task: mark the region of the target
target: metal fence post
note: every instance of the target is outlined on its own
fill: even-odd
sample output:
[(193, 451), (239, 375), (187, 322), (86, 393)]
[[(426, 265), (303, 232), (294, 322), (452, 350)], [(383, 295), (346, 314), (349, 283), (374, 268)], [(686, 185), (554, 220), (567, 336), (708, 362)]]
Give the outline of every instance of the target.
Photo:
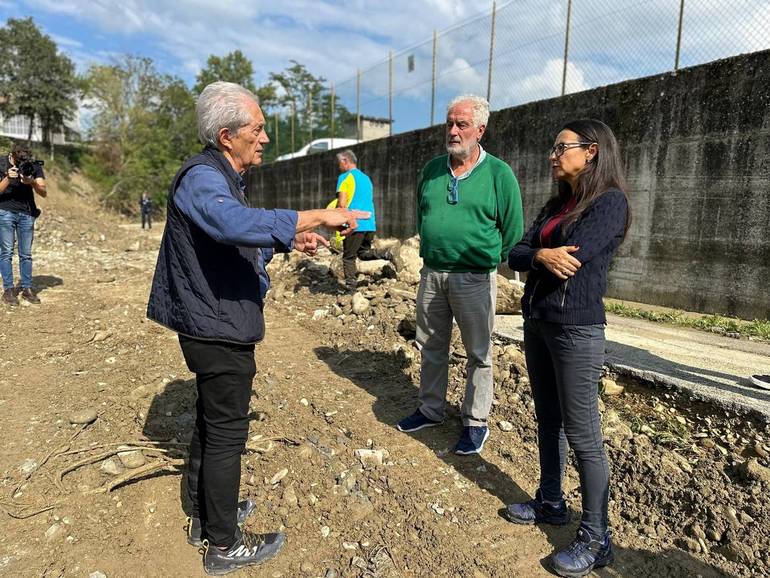
[(388, 106), (389, 128), (389, 136), (392, 136), (393, 117), (392, 110), (393, 84), (393, 52), (389, 50), (388, 73)]
[(565, 95), (566, 91), (566, 84), (568, 60), (569, 40), (571, 21), (571, 16), (572, 0), (568, 0), (567, 12), (566, 27), (565, 37), (564, 58), (562, 82), (561, 96)]
[(678, 22), (677, 42), (676, 45), (675, 59), (674, 72), (678, 71), (680, 63), (681, 39), (682, 37), (683, 21), (685, 2), (685, 0), (680, 0), (680, 6)]
[(492, 74), (493, 68), (493, 56), (495, 36), (496, 10), (496, 1), (493, 2), (491, 17), (491, 25), (490, 42), (489, 53), (488, 72), (487, 95), (486, 99), (489, 103), (491, 99)]
[(309, 142), (313, 140), (313, 105), (312, 90), (309, 90), (307, 98), (307, 112), (306, 114), (307, 118), (308, 132), (309, 136), (308, 141)]
[(275, 142), (276, 156), (280, 155), (280, 146), (279, 123), (279, 116), (277, 112), (274, 115), (274, 134)]
[(292, 101), (292, 105), (291, 128), (291, 147), (292, 147), (290, 152), (296, 152), (295, 139), (296, 112), (296, 103), (293, 97)]
[(360, 103), (360, 75), (361, 77), (360, 69), (357, 69), (356, 76), (356, 136), (357, 140), (361, 140), (361, 126)]
[(433, 43), (432, 66), (432, 77), (431, 100), (431, 105), (430, 126), (433, 126), (434, 122), (435, 102), (436, 76), (437, 52), (437, 33), (434, 28), (433, 35)]
[(331, 143), (330, 148), (334, 149), (335, 123), (335, 87), (333, 82), (330, 82), (330, 133)]

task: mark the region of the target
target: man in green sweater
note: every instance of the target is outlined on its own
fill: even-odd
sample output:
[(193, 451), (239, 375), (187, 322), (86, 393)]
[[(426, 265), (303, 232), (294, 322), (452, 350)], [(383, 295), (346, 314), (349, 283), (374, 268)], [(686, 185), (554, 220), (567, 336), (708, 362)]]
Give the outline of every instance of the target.
[(417, 192), (417, 227), (421, 240), (420, 254), (424, 262), (417, 299), (417, 342), (422, 354), (418, 410), (398, 423), (398, 430), (409, 432), (441, 424), (444, 420), (448, 379), (449, 348), (453, 317), (457, 322), (467, 354), (467, 381), (462, 413), (463, 432), (455, 450), (458, 455), (480, 453), (489, 435), (487, 420), (493, 397), (493, 363), (491, 338), (494, 322), (496, 295), (496, 268), (523, 234), (522, 207), (519, 186), (509, 165), (484, 151), (479, 142), (484, 133), (489, 116), (489, 104), (484, 98), (469, 95), (456, 98), (448, 105), (446, 127), (446, 154), (432, 160), (422, 169)]

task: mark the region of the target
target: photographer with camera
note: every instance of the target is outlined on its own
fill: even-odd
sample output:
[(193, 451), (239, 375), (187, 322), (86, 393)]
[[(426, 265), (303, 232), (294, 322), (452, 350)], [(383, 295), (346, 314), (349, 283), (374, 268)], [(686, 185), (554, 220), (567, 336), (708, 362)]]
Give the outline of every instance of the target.
[[(41, 303), (32, 288), (32, 245), (34, 234), (34, 223), (40, 212), (35, 203), (35, 193), (44, 198), (47, 194), (46, 183), (42, 167), (43, 161), (35, 160), (28, 148), (20, 144), (15, 144), (7, 157), (0, 157), (0, 273), (3, 283), (3, 301), (11, 305), (18, 305), (18, 295), (31, 303)], [(19, 267), (21, 280), (19, 289), (14, 286), (12, 258), (14, 242), (18, 243)]]

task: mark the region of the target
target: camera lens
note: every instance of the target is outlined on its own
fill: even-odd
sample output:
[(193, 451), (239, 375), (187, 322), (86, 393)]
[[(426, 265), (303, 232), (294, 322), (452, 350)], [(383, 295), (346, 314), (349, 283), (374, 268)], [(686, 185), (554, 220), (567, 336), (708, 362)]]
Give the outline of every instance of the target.
[(28, 178), (33, 176), (35, 172), (35, 164), (31, 161), (27, 160), (20, 163), (19, 168), (19, 174), (24, 177)]

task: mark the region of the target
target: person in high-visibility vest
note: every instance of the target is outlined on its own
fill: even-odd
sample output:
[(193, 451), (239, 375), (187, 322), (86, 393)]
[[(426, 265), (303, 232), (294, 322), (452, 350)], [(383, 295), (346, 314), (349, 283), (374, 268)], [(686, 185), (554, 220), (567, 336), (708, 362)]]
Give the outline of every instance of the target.
[(373, 199), (373, 186), (369, 177), (357, 168), (357, 157), (353, 151), (346, 149), (336, 155), (338, 166), (340, 173), (337, 183), (337, 207), (367, 211), (371, 216), (367, 219), (359, 219), (357, 230), (346, 236), (342, 244), (343, 256), (343, 267), (346, 289), (350, 292), (354, 292), (357, 287), (356, 259), (368, 260), (377, 259), (376, 255), (372, 249), (372, 243), (376, 230), (375, 211)]

